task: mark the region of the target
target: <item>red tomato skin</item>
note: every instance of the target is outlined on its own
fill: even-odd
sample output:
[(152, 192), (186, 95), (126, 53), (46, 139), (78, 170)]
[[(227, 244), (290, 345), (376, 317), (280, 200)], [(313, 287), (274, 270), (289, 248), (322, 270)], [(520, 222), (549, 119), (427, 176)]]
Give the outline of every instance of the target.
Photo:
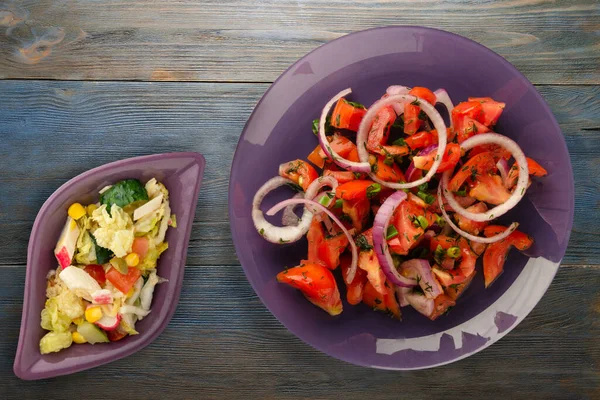
[(84, 268), (85, 272), (86, 272), (96, 280), (100, 286), (104, 286), (104, 285), (106, 281), (106, 277), (104, 269), (101, 265), (95, 264), (89, 264)]

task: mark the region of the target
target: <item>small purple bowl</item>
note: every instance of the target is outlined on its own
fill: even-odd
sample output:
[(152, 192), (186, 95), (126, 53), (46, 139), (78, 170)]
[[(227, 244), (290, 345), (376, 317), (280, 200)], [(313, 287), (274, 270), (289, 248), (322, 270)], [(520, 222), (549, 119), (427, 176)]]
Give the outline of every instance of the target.
[[(399, 370), (427, 368), (445, 364), (464, 358), (492, 344), (510, 331), (532, 310), (550, 285), (566, 249), (573, 220), (574, 202), (573, 176), (568, 151), (560, 129), (548, 106), (530, 82), (506, 60), (478, 43), (454, 34), (434, 29), (407, 26), (379, 28), (355, 33), (330, 42), (305, 56), (283, 73), (262, 98), (247, 123), (236, 150), (231, 172), (229, 194), (229, 209), (232, 234), (237, 253), (249, 281), (265, 305), (288, 329), (310, 345), (334, 357), (363, 366)], [(318, 142), (311, 132), (311, 122), (320, 115), (322, 108), (331, 97), (349, 86), (354, 91), (348, 99), (369, 105), (382, 96), (387, 87), (394, 84), (446, 89), (456, 104), (470, 97), (492, 97), (507, 104), (496, 130), (515, 140), (528, 156), (538, 161), (549, 173), (546, 178), (536, 179), (519, 205), (502, 219), (501, 223), (520, 222), (519, 229), (533, 236), (535, 243), (526, 255), (513, 249), (506, 263), (504, 273), (488, 290), (484, 289), (481, 267), (473, 282), (448, 315), (430, 321), (408, 307), (403, 309), (403, 322), (393, 320), (362, 305), (353, 307), (344, 302), (344, 311), (339, 317), (331, 317), (305, 300), (299, 291), (277, 283), (275, 277), (284, 267), (297, 265), (307, 254), (306, 240), (283, 246), (268, 243), (255, 231), (251, 216), (251, 203), (256, 190), (270, 177), (277, 175), (279, 164), (297, 158), (305, 159)], [(292, 195), (282, 190), (265, 199), (265, 209), (276, 202)], [(341, 292), (345, 301), (345, 290), (342, 283)]]
[[(64, 184), (49, 197), (40, 210), (34, 223), (29, 241), (24, 299), (19, 341), (13, 369), (18, 377), (28, 380), (40, 379), (73, 373), (95, 367), (128, 356), (149, 344), (164, 330), (176, 309), (181, 289), (189, 240), (205, 164), (205, 158), (197, 152), (159, 154), (126, 159), (104, 165), (81, 174)], [(169, 280), (165, 283), (157, 286), (150, 314), (136, 325), (139, 335), (127, 337), (117, 342), (92, 345), (74, 345), (57, 353), (40, 355), (39, 341), (45, 332), (40, 325), (40, 314), (45, 304), (46, 274), (58, 266), (53, 251), (66, 218), (68, 206), (74, 202), (89, 203), (98, 200), (98, 191), (105, 186), (126, 178), (137, 178), (144, 182), (153, 177), (165, 184), (170, 193), (171, 211), (177, 215), (177, 228), (168, 230), (166, 238), (170, 247), (159, 259), (158, 267), (159, 275)]]

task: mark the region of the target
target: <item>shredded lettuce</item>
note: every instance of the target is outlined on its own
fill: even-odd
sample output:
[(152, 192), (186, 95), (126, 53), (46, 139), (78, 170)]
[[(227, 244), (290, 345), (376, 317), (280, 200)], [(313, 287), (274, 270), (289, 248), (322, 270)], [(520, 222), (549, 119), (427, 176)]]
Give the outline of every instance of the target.
[(166, 200), (168, 199), (169, 192), (163, 184), (158, 182), (155, 178), (152, 178), (146, 183), (145, 188), (150, 198), (151, 199), (157, 196), (161, 193), (163, 194), (163, 199)]
[(152, 269), (156, 269), (158, 259), (162, 253), (168, 249), (168, 242), (164, 242), (149, 250), (147, 254), (137, 267), (143, 271)]
[(41, 326), (46, 330), (57, 332), (64, 332), (68, 330), (71, 324), (72, 320), (69, 316), (59, 310), (59, 305), (58, 296), (49, 299), (46, 301), (45, 306), (41, 313)]
[(49, 332), (41, 339), (39, 345), (41, 354), (47, 354), (53, 352), (57, 352), (63, 349), (70, 347), (72, 343), (72, 334), (69, 332)]
[(80, 296), (79, 298), (76, 294), (69, 290), (64, 290), (55, 298), (58, 305), (59, 312), (65, 315), (72, 320), (83, 316), (85, 311)]
[(95, 246), (89, 233), (87, 230), (82, 230), (82, 231), (77, 241), (77, 251), (75, 257), (76, 263), (85, 265), (95, 263), (97, 258), (96, 253)]
[(92, 215), (93, 220), (100, 226), (93, 232), (96, 241), (99, 246), (109, 249), (118, 257), (125, 257), (131, 250), (134, 238), (133, 222), (130, 216), (117, 205), (113, 204), (109, 215), (105, 204), (94, 211)]
[(147, 215), (140, 219), (134, 224), (134, 228), (136, 236), (142, 236), (154, 230), (158, 223), (162, 219), (165, 214), (165, 207), (163, 203), (159, 208)]
[(120, 326), (127, 334), (131, 335), (135, 335), (139, 334), (139, 332), (135, 330), (135, 323), (137, 319), (137, 315), (130, 313), (124, 313), (126, 314), (122, 314), (122, 318), (120, 324)]

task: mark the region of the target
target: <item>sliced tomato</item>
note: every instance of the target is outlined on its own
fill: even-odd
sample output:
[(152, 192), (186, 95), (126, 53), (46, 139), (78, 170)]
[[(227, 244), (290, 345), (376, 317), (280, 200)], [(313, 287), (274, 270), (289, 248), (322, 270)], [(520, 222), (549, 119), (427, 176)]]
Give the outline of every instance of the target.
[(412, 202), (404, 201), (397, 208), (392, 218), (393, 224), (399, 233), (398, 238), (400, 245), (395, 245), (389, 244), (390, 251), (397, 254), (402, 255), (408, 254), (408, 251), (417, 245), (423, 237), (424, 229), (413, 222), (420, 216), (424, 216), (425, 213), (423, 209)]
[(363, 296), (363, 303), (370, 307), (374, 310), (386, 313), (400, 320), (400, 308), (396, 301), (394, 291), (391, 286), (385, 282), (384, 284), (385, 292), (381, 293), (375, 289), (371, 283), (367, 282), (364, 289)]
[(470, 277), (475, 270), (475, 267), (478, 255), (474, 253), (470, 246), (468, 241), (464, 237), (459, 237), (457, 244), (461, 251), (461, 260), (458, 266), (461, 272), (465, 277)]
[(388, 158), (384, 156), (373, 156), (369, 158), (372, 165), (372, 171), (374, 171), (376, 176), (380, 179), (387, 182), (391, 182), (395, 183), (406, 182), (404, 175), (398, 166), (393, 159)]
[(507, 201), (511, 194), (504, 186), (501, 177), (497, 175), (488, 173), (477, 176), (474, 187), (470, 191), (468, 195), (476, 199), (490, 204), (499, 205)]
[(421, 125), (422, 121), (419, 117), (420, 111), (421, 113), (421, 108), (417, 105), (411, 103), (405, 105), (403, 117), (404, 119), (404, 133), (408, 135), (412, 135), (416, 133), (419, 129)]
[(305, 192), (308, 187), (319, 175), (312, 166), (303, 160), (298, 159), (281, 165), (279, 166), (279, 175), (284, 178), (290, 179), (301, 187)]
[(471, 177), (474, 179), (478, 176), (486, 173), (493, 169), (495, 165), (495, 161), (491, 152), (483, 152), (485, 153), (480, 153), (470, 158), (456, 173), (450, 181), (448, 185), (448, 189), (453, 192), (457, 192), (467, 179)]
[(483, 114), (483, 108), (481, 103), (477, 101), (470, 101), (466, 102), (461, 102), (453, 109), (451, 114), (452, 124), (456, 133), (459, 133), (455, 127), (463, 125), (462, 117), (466, 116), (471, 118), (477, 121), (482, 122)]
[(360, 161), (357, 148), (354, 144), (354, 146), (351, 150), (346, 157), (347, 160), (355, 162), (360, 162)]
[(469, 157), (473, 157), (478, 154), (486, 152), (492, 153), (494, 160), (498, 161), (501, 158), (508, 160), (513, 156), (509, 151), (502, 147), (498, 145), (494, 144), (482, 144), (484, 145), (475, 146), (469, 153)]
[(414, 96), (419, 97), (426, 101), (432, 105), (435, 105), (437, 100), (436, 99), (436, 95), (429, 89), (424, 87), (420, 87), (416, 86), (418, 87), (414, 87), (407, 93)]
[(136, 237), (133, 242), (132, 247), (132, 252), (138, 254), (140, 260), (144, 259), (146, 256), (148, 252), (149, 248), (149, 239), (146, 237)]
[(329, 269), (317, 263), (307, 263), (302, 265), (288, 269), (279, 273), (277, 277), (278, 282), (287, 284), (301, 291), (310, 302), (326, 311), (331, 315), (337, 315), (341, 313), (343, 308), (337, 284), (333, 275)]
[(345, 250), (349, 243), (348, 239), (345, 234), (341, 233), (337, 235), (329, 238), (325, 238), (318, 246), (317, 252), (318, 258), (325, 266), (332, 270), (337, 268), (340, 263), (340, 256)]
[[(453, 143), (449, 143), (446, 147), (442, 161), (440, 165), (437, 170), (437, 172), (445, 172), (443, 171), (454, 169), (454, 168), (460, 159), (461, 155), (460, 145)], [(417, 156), (413, 157), (413, 162), (415, 167), (419, 169), (425, 170), (429, 170), (434, 163), (437, 156), (437, 150), (424, 156)]]
[(432, 144), (438, 144), (438, 139), (437, 130), (432, 130), (430, 131), (421, 131), (411, 136), (405, 138), (406, 144), (413, 150), (426, 147)]
[(313, 218), (311, 224), (307, 233), (308, 249), (308, 261), (313, 262), (320, 262), (318, 250), (320, 245), (325, 239), (325, 234), (321, 223), (315, 218)]
[[(484, 221), (480, 222), (469, 219), (457, 213), (456, 212), (455, 218), (459, 228), (467, 232), (476, 236), (480, 234), (489, 223), (488, 221)], [(466, 209), (467, 211), (475, 213), (480, 213), (487, 212), (488, 208), (485, 203), (479, 202), (471, 206)]]
[(397, 116), (392, 106), (386, 106), (379, 110), (374, 118), (368, 135), (367, 148), (370, 152), (381, 154), (385, 154), (382, 149), (382, 146), (386, 145), (389, 135), (392, 126), (397, 117)]
[(348, 182), (338, 186), (336, 193), (336, 197), (346, 200), (352, 201), (357, 200), (364, 200), (368, 199), (368, 195), (374, 188), (379, 187), (380, 189), (380, 185), (376, 184), (372, 181), (368, 180), (353, 180), (355, 181)]
[(122, 274), (117, 270), (115, 268), (111, 267), (105, 274), (107, 280), (112, 283), (113, 286), (126, 295), (141, 275), (141, 271), (137, 268), (133, 267), (128, 267), (128, 274)]
[(526, 157), (528, 166), (529, 174), (538, 177), (546, 176), (548, 173), (546, 169), (545, 169), (539, 164), (534, 160), (528, 157)]
[[(97, 281), (100, 286), (104, 286), (106, 279), (104, 268), (100, 265), (96, 264), (89, 264), (83, 269), (93, 278)], [(142, 258), (141, 255), (140, 258)]]
[(372, 249), (367, 251), (360, 251), (358, 259), (358, 267), (367, 273), (367, 277), (369, 282), (375, 290), (382, 294), (385, 294), (385, 288), (384, 284), (385, 280), (385, 275), (382, 271), (375, 252)]
[(342, 129), (346, 129), (354, 131), (358, 131), (359, 125), (367, 111), (363, 106), (348, 102), (344, 97), (338, 100), (331, 117), (331, 125), (336, 128)]
[(433, 321), (439, 317), (444, 314), (452, 307), (456, 304), (454, 300), (450, 297), (444, 294), (441, 294), (434, 299), (434, 308), (432, 313), (428, 318)]
[(317, 145), (313, 151), (308, 155), (307, 159), (313, 164), (319, 168), (323, 168), (325, 163), (326, 157), (320, 145)]
[(487, 247), (487, 245), (488, 244), (471, 241), (470, 244), (470, 246), (472, 250), (478, 257), (482, 255)]
[(394, 285), (386, 280), (384, 285), (386, 289), (386, 293), (384, 297), (384, 301), (386, 305), (388, 313), (396, 319), (401, 320), (401, 310), (396, 298), (395, 289)]
[(352, 223), (352, 227), (358, 232), (362, 231), (365, 224), (369, 215), (370, 209), (370, 201), (367, 199), (358, 199), (356, 200), (344, 200), (342, 204), (342, 209), (343, 213), (349, 217)]
[(346, 183), (356, 179), (356, 177), (353, 172), (349, 171), (334, 171), (329, 169), (325, 169), (323, 172), (323, 176), (330, 176), (336, 179), (339, 185), (340, 184)]
[(127, 336), (127, 334), (122, 328), (118, 327), (117, 329), (109, 330), (110, 331), (105, 331), (108, 338), (111, 342), (114, 342), (122, 339)]
[(488, 97), (482, 98), (469, 98), (470, 103), (472, 101), (480, 102), (482, 105), (482, 111), (483, 115), (481, 118), (481, 122), (485, 125), (489, 127), (495, 125), (502, 113), (505, 107), (505, 103), (496, 101)]
[[(515, 231), (506, 238), (491, 244), (486, 249), (483, 258), (484, 284), (487, 289), (499, 276), (503, 271), (503, 267), (509, 251), (512, 246), (514, 246), (521, 251), (527, 250), (533, 243), (532, 238), (521, 232)], [(491, 236), (491, 233), (499, 233), (503, 227), (494, 225), (486, 228), (484, 232), (485, 236)]]
[(442, 249), (446, 250), (452, 247), (456, 246), (456, 239), (450, 236), (442, 235), (440, 234), (431, 238), (430, 239), (430, 251), (433, 252), (439, 247), (437, 246), (441, 246)]
[[(365, 286), (368, 281), (367, 277), (367, 273), (361, 268), (357, 268), (356, 273), (354, 278), (350, 284), (346, 284), (346, 297), (349, 304), (354, 305), (359, 304), (362, 300)], [(348, 273), (351, 263), (351, 256), (348, 254), (343, 254), (340, 258), (340, 264), (342, 271), (342, 275), (345, 283), (347, 280)]]
[(478, 121), (466, 115), (456, 117), (456, 125), (453, 127), (457, 135), (457, 139), (458, 143), (462, 143), (469, 138), (477, 134), (490, 132), (490, 129), (486, 126)]
[(455, 301), (459, 298), (462, 293), (466, 290), (471, 283), (477, 272), (478, 271), (474, 271), (470, 276), (466, 277), (464, 281), (460, 283), (455, 284), (451, 284), (445, 288), (445, 294), (449, 297)]

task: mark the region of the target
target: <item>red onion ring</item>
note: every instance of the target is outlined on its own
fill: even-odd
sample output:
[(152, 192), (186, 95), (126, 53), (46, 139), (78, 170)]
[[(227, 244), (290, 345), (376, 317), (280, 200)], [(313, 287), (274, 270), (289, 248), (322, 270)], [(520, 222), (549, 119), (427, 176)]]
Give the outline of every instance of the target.
[[(299, 205), (290, 205), (284, 209), (282, 216), (282, 225), (287, 226), (291, 226), (298, 225), (300, 218), (295, 214), (294, 210)], [(305, 194), (301, 193), (297, 193), (292, 198), (303, 198)]]
[(386, 234), (390, 219), (398, 205), (406, 199), (406, 193), (402, 191), (397, 191), (386, 199), (379, 209), (375, 217), (372, 234), (373, 234), (374, 249), (382, 270), (390, 282), (398, 286), (406, 287), (415, 286), (417, 283), (415, 279), (410, 279), (403, 276), (396, 269), (392, 258), (389, 252), (386, 238)]
[(408, 287), (403, 287), (397, 286), (396, 289), (396, 293), (398, 302), (400, 307), (404, 307), (408, 305), (409, 305), (409, 303), (406, 297), (408, 293), (412, 292), (412, 288)]
[[(401, 94), (408, 94), (410, 90), (408, 87), (399, 85), (393, 85), (389, 87), (388, 87), (385, 93), (389, 96)], [(392, 105), (393, 108), (397, 115), (402, 115), (404, 112), (404, 103), (397, 103)]]
[(451, 114), (454, 107), (453, 103), (449, 96), (449, 95), (445, 89), (440, 88), (435, 91), (434, 90), (435, 97), (436, 95), (437, 104), (441, 103), (442, 104), (446, 107), (449, 117), (450, 123), (450, 127), (452, 127), (452, 121)]
[(502, 180), (504, 186), (506, 187), (509, 170), (508, 162), (504, 158), (500, 158), (500, 160), (496, 163), (496, 167), (497, 167), (500, 173)]
[(457, 233), (461, 236), (469, 240), (480, 243), (488, 244), (496, 242), (505, 238), (511, 234), (520, 225), (516, 222), (513, 222), (505, 231), (497, 235), (490, 237), (482, 237), (473, 235), (459, 228), (452, 220), (446, 212), (445, 207), (443, 203), (442, 192), (442, 182), (438, 187), (438, 191), (437, 195), (440, 208), (442, 215), (448, 226), (449, 226)]
[(342, 168), (356, 172), (366, 173), (370, 172), (371, 168), (370, 164), (366, 161), (360, 162), (354, 162), (343, 158), (332, 149), (327, 140), (325, 132), (325, 124), (326, 118), (334, 104), (341, 98), (353, 92), (349, 87), (348, 89), (342, 91), (333, 97), (323, 108), (319, 122), (319, 139), (320, 145), (325, 154), (334, 161), (334, 163)]
[(434, 126), (438, 133), (438, 149), (436, 158), (431, 168), (423, 178), (409, 183), (394, 183), (381, 180), (375, 174), (371, 173), (369, 167), (369, 174), (372, 180), (384, 186), (396, 189), (407, 189), (415, 187), (429, 181), (435, 174), (442, 161), (446, 146), (447, 140), (447, 132), (445, 124), (441, 116), (433, 106), (424, 100), (415, 96), (400, 94), (381, 99), (375, 102), (368, 110), (362, 120), (357, 133), (357, 146), (359, 158), (362, 163), (368, 162), (369, 153), (366, 147), (370, 127), (373, 120), (377, 113), (381, 108), (391, 104), (402, 103), (409, 103), (418, 101), (421, 108), (433, 122)]
[[(275, 205), (265, 213), (269, 216), (274, 215), (282, 209), (293, 204), (303, 204), (315, 207), (320, 211), (326, 213), (341, 229), (348, 239), (351, 248), (352, 256), (352, 261), (346, 277), (346, 283), (349, 284), (353, 281), (356, 273), (358, 254), (356, 245), (350, 233), (339, 219), (328, 209), (322, 205), (312, 200), (306, 199), (287, 199)], [(306, 206), (305, 210), (309, 208)]]
[(308, 232), (312, 219), (313, 213), (305, 207), (299, 224), (294, 226), (278, 227), (271, 224), (265, 219), (263, 213), (259, 208), (265, 196), (272, 191), (286, 184), (293, 184), (294, 182), (288, 179), (277, 176), (267, 181), (256, 193), (253, 200), (252, 211), (252, 217), (256, 230), (268, 241), (272, 243), (287, 243), (296, 242)]
[[(334, 177), (330, 176), (321, 176), (313, 181), (307, 188), (305, 194), (305, 198), (310, 200), (321, 201), (316, 197), (321, 197), (316, 193), (322, 188), (326, 186), (331, 187), (331, 191), (333, 194), (333, 196), (327, 196), (326, 204), (322, 204), (326, 207), (329, 207), (334, 200), (335, 196), (335, 192), (338, 185), (338, 181)], [(313, 213), (317, 213), (317, 210), (313, 209), (309, 208)]]
[(494, 133), (483, 133), (474, 136), (464, 141), (461, 145), (461, 150), (466, 151), (483, 144), (495, 144), (504, 148), (510, 152), (519, 166), (519, 176), (517, 186), (507, 201), (483, 213), (475, 213), (468, 211), (457, 202), (452, 192), (447, 189), (449, 180), (453, 171), (448, 170), (443, 173), (442, 180), (440, 186), (443, 187), (443, 193), (449, 204), (457, 213), (471, 220), (479, 222), (488, 221), (503, 215), (519, 203), (524, 195), (527, 188), (529, 177), (526, 157), (518, 145), (512, 140), (507, 137)]
[(408, 276), (415, 278), (427, 298), (433, 299), (443, 293), (442, 287), (434, 276), (430, 265), (428, 261), (423, 259), (412, 259), (401, 264), (401, 270), (406, 271)]

